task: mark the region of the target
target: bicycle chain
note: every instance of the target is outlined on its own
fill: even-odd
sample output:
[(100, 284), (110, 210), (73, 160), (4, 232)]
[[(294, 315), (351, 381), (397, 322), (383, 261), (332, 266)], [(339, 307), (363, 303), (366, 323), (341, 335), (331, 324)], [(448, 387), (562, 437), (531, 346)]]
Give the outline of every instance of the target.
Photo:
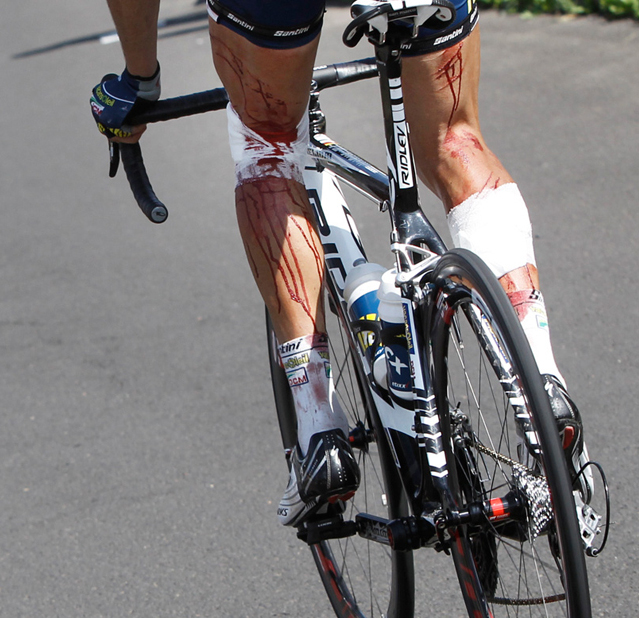
[(491, 457), (496, 461), (506, 464), (519, 471), (524, 472), (539, 478), (543, 478), (542, 474), (521, 463), (514, 460), (483, 445), (482, 443), (475, 440), (472, 445), (480, 452)]

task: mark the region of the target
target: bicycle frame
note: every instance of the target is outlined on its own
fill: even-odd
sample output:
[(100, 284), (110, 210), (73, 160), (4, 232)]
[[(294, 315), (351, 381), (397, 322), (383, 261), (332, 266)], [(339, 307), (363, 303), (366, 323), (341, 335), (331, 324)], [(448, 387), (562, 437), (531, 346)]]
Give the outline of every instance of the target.
[[(340, 319), (348, 322), (343, 284), (352, 267), (366, 258), (354, 220), (337, 182), (338, 177), (378, 204), (382, 211), (388, 211), (390, 216), (392, 245), (401, 282), (405, 322), (414, 392), (414, 399), (408, 402), (393, 398), (367, 377), (371, 396), (393, 453), (415, 517), (423, 517), (425, 502), (442, 501), (445, 509), (456, 510), (448, 488), (448, 471), (433, 391), (425, 365), (424, 342), (418, 340), (414, 302), (422, 300), (420, 280), (447, 248), (420, 207), (415, 170), (403, 107), (401, 89), (401, 64), (391, 45), (380, 45), (375, 48), (380, 81), (388, 160), (393, 162), (387, 175), (355, 154), (337, 144), (323, 133), (325, 122), (319, 106), (319, 95), (314, 91), (311, 101), (311, 144), (308, 151), (317, 164), (305, 170), (304, 177), (310, 200), (316, 216), (318, 229), (325, 253), (327, 287), (339, 302)], [(371, 367), (359, 345), (353, 340), (350, 345), (360, 356), (370, 376)], [(420, 462), (421, 474), (417, 478), (405, 472), (416, 458)], [(421, 302), (419, 311), (429, 311), (427, 303)]]

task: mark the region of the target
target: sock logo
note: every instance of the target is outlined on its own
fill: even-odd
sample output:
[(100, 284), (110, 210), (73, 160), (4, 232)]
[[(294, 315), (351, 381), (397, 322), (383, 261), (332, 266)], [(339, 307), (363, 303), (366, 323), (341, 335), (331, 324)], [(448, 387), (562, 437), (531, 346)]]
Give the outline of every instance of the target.
[(301, 366), (301, 368), (288, 372), (287, 373), (288, 382), (290, 387), (300, 386), (309, 383), (308, 375), (305, 368)]
[(330, 362), (325, 362), (324, 364), (325, 374), (327, 379), (331, 379), (332, 377), (332, 370)]
[(286, 343), (279, 346), (279, 351), (281, 356), (285, 356), (298, 351), (300, 346), (304, 339), (302, 338), (295, 341), (291, 341)]
[(310, 361), (310, 355), (307, 351), (303, 353), (295, 356), (292, 356), (283, 361), (283, 365), (286, 371), (290, 370), (298, 368), (298, 367), (307, 365)]

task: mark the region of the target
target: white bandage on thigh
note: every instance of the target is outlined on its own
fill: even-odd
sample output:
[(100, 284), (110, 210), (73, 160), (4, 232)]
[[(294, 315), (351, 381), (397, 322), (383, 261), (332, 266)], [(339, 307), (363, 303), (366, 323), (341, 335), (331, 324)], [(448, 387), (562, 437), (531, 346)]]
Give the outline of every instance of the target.
[(498, 278), (511, 271), (528, 264), (536, 265), (533, 246), (532, 230), (527, 208), (516, 184), (511, 182), (496, 189), (487, 189), (473, 195), (450, 211), (447, 219), (454, 246), (471, 250), (480, 256)]
[(266, 177), (271, 177), (291, 179), (303, 183), (303, 171), (308, 157), (307, 153), (309, 138), (309, 125), (306, 113), (298, 125), (295, 139), (288, 141), (269, 141), (245, 125), (230, 104), (227, 107), (228, 129), (231, 152), (235, 165), (237, 182), (238, 186), (250, 180)]

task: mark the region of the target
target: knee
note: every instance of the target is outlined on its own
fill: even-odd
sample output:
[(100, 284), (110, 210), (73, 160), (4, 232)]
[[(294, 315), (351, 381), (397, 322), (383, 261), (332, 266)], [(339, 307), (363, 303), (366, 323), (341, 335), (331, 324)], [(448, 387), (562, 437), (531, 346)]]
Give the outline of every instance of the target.
[(421, 146), (416, 150), (420, 175), (425, 184), (442, 200), (447, 210), (460, 203), (475, 193), (489, 187), (496, 188), (512, 180), (497, 158), (487, 146), (479, 129), (475, 124), (464, 121), (442, 126), (433, 137), (430, 145)]
[(309, 135), (308, 120), (306, 114), (296, 126), (285, 120), (268, 124), (260, 123), (253, 128), (244, 123), (230, 104), (227, 109), (229, 137), (231, 153), (235, 163), (236, 177), (238, 185), (260, 178), (283, 178), (303, 182), (303, 170), (305, 165)]
[(479, 155), (485, 152), (485, 145), (479, 131), (469, 124), (460, 122), (453, 124), (444, 124), (433, 129), (428, 133), (418, 130), (413, 143), (413, 147), (417, 168), (421, 179), (429, 189), (444, 201), (448, 209), (454, 204), (449, 204), (449, 196), (451, 184), (457, 185), (464, 184), (465, 177), (472, 173), (474, 163)]
[(442, 129), (439, 133), (437, 147), (437, 159), (441, 162), (449, 160), (458, 161), (463, 163), (468, 162), (486, 152), (486, 146), (479, 129), (466, 122), (459, 122)]

